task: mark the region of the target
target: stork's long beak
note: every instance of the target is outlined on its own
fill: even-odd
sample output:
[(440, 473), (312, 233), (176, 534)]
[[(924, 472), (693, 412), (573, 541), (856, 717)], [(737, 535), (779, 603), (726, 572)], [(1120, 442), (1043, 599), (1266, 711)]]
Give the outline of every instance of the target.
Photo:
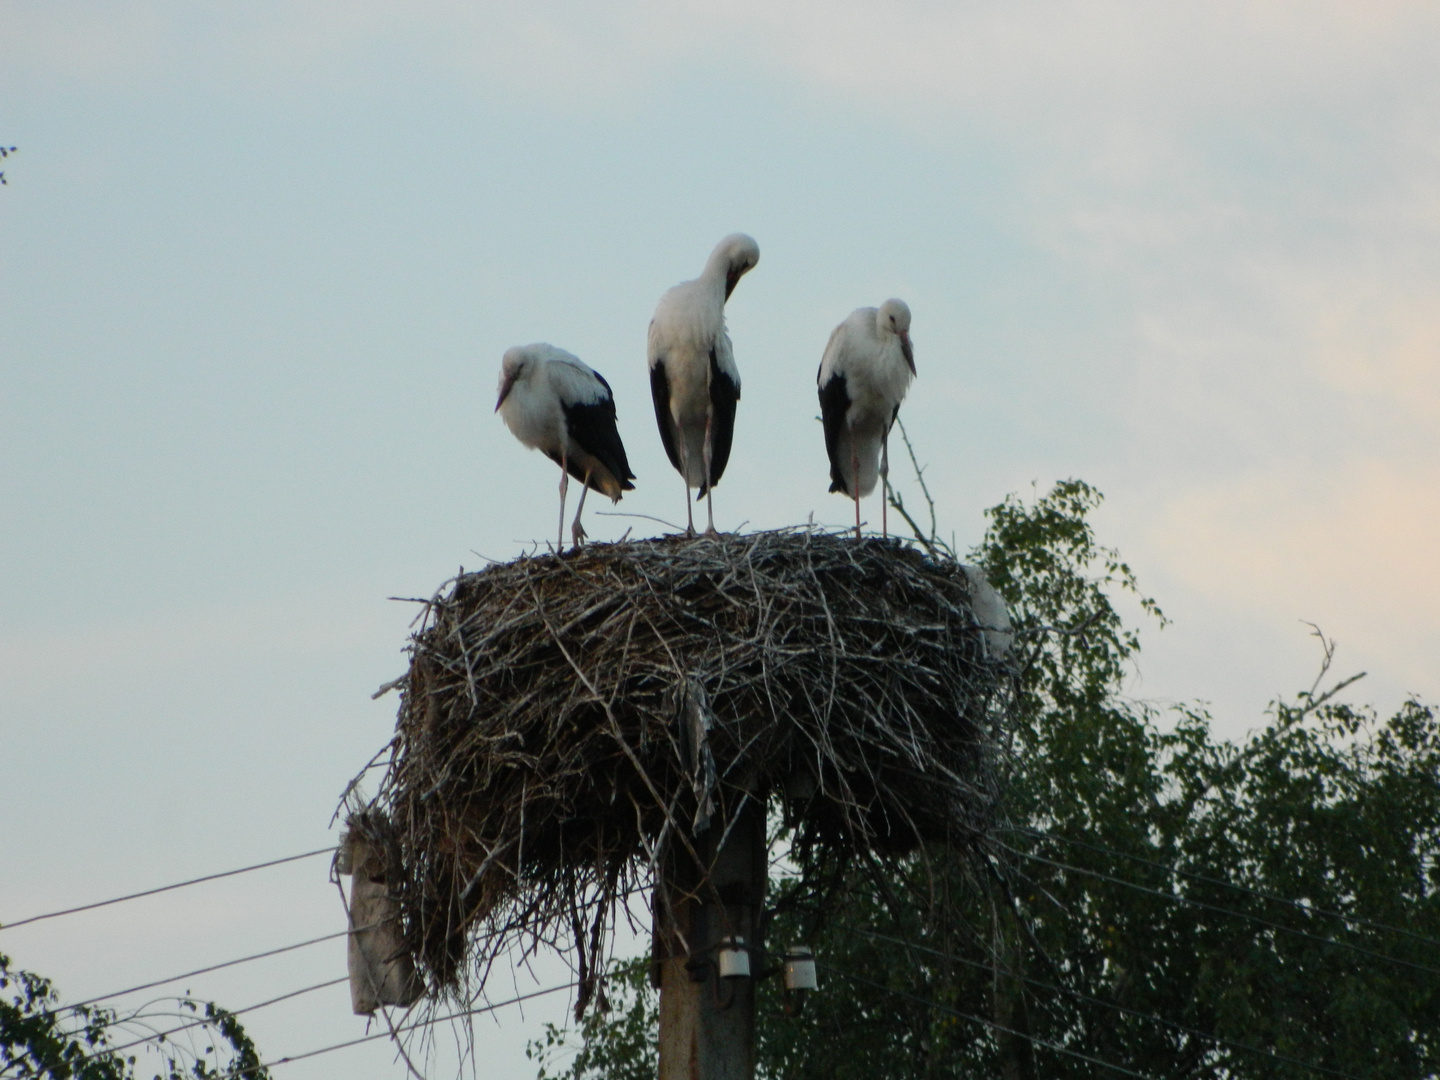
[(912, 373), (912, 375), (916, 375), (916, 370), (911, 341), (908, 332), (901, 332), (899, 336), (900, 338), (903, 354)]
[(738, 281), (748, 268), (741, 265), (732, 265), (727, 269), (726, 280), (725, 299), (728, 300)]
[(498, 399), (494, 410), (497, 412), (503, 404), (511, 391), (515, 382), (515, 375), (505, 375), (501, 384)]

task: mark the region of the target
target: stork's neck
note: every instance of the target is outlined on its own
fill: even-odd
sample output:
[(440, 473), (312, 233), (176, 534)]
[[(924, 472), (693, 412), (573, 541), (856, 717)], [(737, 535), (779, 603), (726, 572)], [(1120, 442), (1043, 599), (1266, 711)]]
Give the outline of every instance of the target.
[(729, 253), (724, 250), (716, 250), (711, 254), (701, 275), (698, 280), (705, 283), (707, 287), (712, 287), (718, 290), (723, 294), (730, 266), (730, 260)]

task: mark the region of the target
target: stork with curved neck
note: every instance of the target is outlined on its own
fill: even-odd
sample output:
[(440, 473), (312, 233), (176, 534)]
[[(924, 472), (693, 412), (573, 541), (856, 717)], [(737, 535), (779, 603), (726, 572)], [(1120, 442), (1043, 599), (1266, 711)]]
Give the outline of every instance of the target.
[(586, 535), (580, 522), (587, 490), (592, 488), (618, 502), (624, 490), (633, 490), (633, 477), (616, 424), (616, 410), (611, 388), (604, 378), (569, 352), (545, 343), (510, 348), (503, 356), (496, 411), (521, 443), (542, 452), (561, 468), (560, 513), (556, 550), (562, 549), (566, 495), (571, 475), (582, 483), (580, 501), (571, 530), (574, 546), (580, 547)]
[(668, 458), (686, 483), (687, 535), (695, 535), (690, 489), (695, 488), (707, 501), (708, 535), (715, 535), (712, 489), (722, 476), (731, 450), (736, 404), (740, 397), (740, 379), (724, 320), (724, 306), (739, 279), (759, 262), (758, 244), (746, 234), (736, 233), (722, 239), (712, 252), (700, 277), (671, 287), (660, 299), (649, 328), (647, 358), (657, 422)]
[(858, 308), (833, 330), (816, 377), (827, 451), (831, 468), (831, 491), (846, 494), (855, 500), (855, 537), (860, 537), (859, 498), (873, 492), (878, 478), (882, 483), (882, 536), (888, 534), (888, 434), (916, 371), (909, 333), (912, 313), (903, 301), (891, 298), (878, 308)]

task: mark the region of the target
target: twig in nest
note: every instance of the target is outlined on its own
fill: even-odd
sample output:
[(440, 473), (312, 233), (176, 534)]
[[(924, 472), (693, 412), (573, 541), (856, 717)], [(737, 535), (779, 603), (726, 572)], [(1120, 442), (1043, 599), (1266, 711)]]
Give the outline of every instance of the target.
[[(813, 790), (794, 817), (796, 847), (831, 852), (823, 866), (865, 850), (881, 861), (899, 858), (927, 840), (971, 846), (988, 831), (997, 790), (994, 759), (1012, 684), (1001, 666), (987, 659), (965, 572), (958, 564), (905, 546), (802, 528), (696, 542), (677, 537), (589, 546), (561, 557), (539, 555), (458, 576), (429, 602), (410, 644), (411, 666), (402, 682), (396, 748), (375, 800), (403, 870), (394, 883), (406, 943), (430, 984), (456, 994), (480, 986), (497, 957), (547, 946), (573, 950), (592, 979), (603, 973), (614, 904), (650, 882), (667, 859), (690, 859), (704, 878), (706, 869), (690, 836), (698, 792), (714, 790), (716, 836), (724, 835), (752, 790), (783, 802), (787, 780), (803, 774)], [(706, 735), (717, 779), (697, 785), (678, 725), (687, 686), (703, 690), (711, 722)]]

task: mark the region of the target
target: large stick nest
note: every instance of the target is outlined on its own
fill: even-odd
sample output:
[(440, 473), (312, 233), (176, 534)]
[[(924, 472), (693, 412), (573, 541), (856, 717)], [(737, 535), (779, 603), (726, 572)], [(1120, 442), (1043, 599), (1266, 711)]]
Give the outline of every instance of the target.
[(583, 985), (600, 969), (616, 902), (650, 883), (663, 857), (707, 829), (724, 829), (745, 798), (773, 799), (787, 811), (793, 842), (898, 857), (931, 840), (971, 846), (986, 832), (995, 801), (994, 750), (1007, 684), (1003, 662), (989, 656), (966, 569), (897, 543), (810, 531), (781, 531), (706, 540), (665, 539), (593, 546), (562, 556), (528, 557), (458, 576), (426, 604), (412, 638), (395, 739), (378, 797), (353, 822), (384, 834), (406, 942), (433, 992), (459, 992), (509, 948), (573, 941)]

